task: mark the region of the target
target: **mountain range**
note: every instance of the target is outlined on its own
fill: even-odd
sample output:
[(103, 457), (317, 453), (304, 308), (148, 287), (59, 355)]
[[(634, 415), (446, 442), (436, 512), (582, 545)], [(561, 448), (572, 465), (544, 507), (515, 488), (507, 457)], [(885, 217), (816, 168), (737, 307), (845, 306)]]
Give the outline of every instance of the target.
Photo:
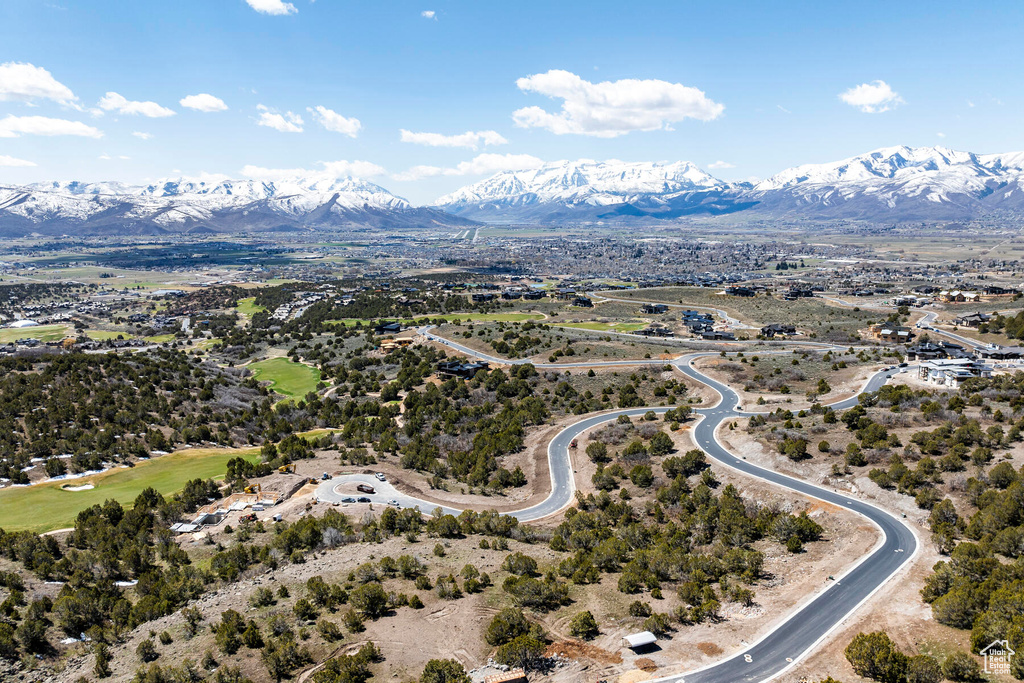
[(113, 182), (99, 183), (57, 182), (0, 188), (0, 235), (121, 234), (141, 234), (315, 230), (351, 227), (394, 227), (398, 228), (465, 227), (475, 223), (433, 208), (415, 207), (376, 184), (356, 178), (335, 178), (322, 175), (276, 181), (173, 179), (147, 185), (129, 185)]
[(980, 155), (937, 147), (900, 147), (885, 148), (837, 162), (796, 166), (756, 183), (722, 181), (686, 162), (674, 164), (578, 161), (549, 163), (538, 169), (503, 172), (438, 199), (433, 205), (448, 212), (476, 220), (498, 222), (617, 221), (640, 218), (669, 220), (687, 216), (743, 213), (758, 218), (852, 219), (881, 222), (961, 220), (989, 216), (1024, 218), (1024, 153)]
[(837, 162), (796, 166), (758, 182), (724, 182), (689, 162), (559, 161), (528, 170), (502, 172), (437, 199), (430, 207), (416, 207), (368, 180), (321, 175), (272, 181), (177, 179), (148, 184), (53, 182), (0, 188), (0, 236), (79, 234), (159, 234), (164, 233), (316, 230), (355, 227), (394, 228), (463, 228), (482, 222), (525, 224), (662, 222), (693, 216), (733, 215), (740, 219), (851, 219), (877, 223), (917, 221), (959, 221), (984, 217), (1024, 221), (1024, 152), (982, 155), (936, 147), (900, 147), (885, 148)]

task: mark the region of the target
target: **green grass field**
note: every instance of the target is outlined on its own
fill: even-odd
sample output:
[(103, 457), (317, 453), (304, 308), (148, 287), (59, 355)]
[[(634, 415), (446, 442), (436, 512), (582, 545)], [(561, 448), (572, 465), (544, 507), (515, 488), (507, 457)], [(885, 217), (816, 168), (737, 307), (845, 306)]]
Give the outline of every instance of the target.
[(68, 336), (72, 331), (70, 325), (60, 324), (53, 325), (42, 325), (33, 327), (14, 329), (8, 328), (0, 329), (0, 343), (6, 344), (20, 339), (27, 338), (37, 339), (42, 342), (57, 341), (61, 340)]
[(147, 337), (145, 337), (145, 340), (151, 343), (163, 343), (175, 340), (175, 334), (164, 334)]
[(296, 363), (286, 358), (274, 358), (253, 363), (248, 366), (254, 373), (255, 377), (258, 381), (270, 381), (272, 390), (280, 394), (294, 398), (300, 398), (315, 390), (321, 378), (319, 370), (300, 363)]
[(238, 312), (251, 318), (256, 313), (266, 311), (265, 307), (259, 306), (255, 304), (255, 297), (249, 297), (251, 298), (240, 299), (236, 308)]
[(100, 341), (104, 340), (115, 339), (119, 336), (122, 336), (127, 339), (133, 336), (130, 332), (125, 332), (102, 330), (87, 330), (86, 335), (91, 339)]
[[(181, 490), (191, 479), (223, 478), (228, 460), (240, 456), (256, 463), (260, 458), (258, 449), (223, 449), (211, 448), (187, 450), (141, 462), (132, 468), (112, 470), (93, 476), (26, 487), (0, 489), (0, 527), (8, 531), (29, 530), (40, 532), (73, 526), (77, 513), (89, 507), (113, 498), (123, 505), (130, 503), (147, 487), (153, 487), (165, 496)], [(61, 484), (72, 486), (93, 484), (95, 488), (81, 491), (62, 491)]]

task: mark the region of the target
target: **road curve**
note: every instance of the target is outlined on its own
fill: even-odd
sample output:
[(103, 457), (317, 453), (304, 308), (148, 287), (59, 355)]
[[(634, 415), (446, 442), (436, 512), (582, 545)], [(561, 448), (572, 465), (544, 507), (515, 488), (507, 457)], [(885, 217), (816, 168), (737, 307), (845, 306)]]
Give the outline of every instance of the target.
[[(711, 459), (738, 472), (849, 510), (866, 518), (882, 532), (882, 539), (870, 553), (834, 581), (823, 581), (824, 590), (811, 597), (759, 640), (718, 663), (693, 671), (671, 675), (656, 680), (665, 683), (728, 683), (769, 681), (787, 670), (808, 654), (865, 601), (898, 573), (917, 552), (919, 543), (912, 529), (896, 516), (872, 504), (751, 463), (730, 453), (717, 438), (717, 428), (730, 420), (755, 414), (739, 410), (739, 397), (730, 387), (699, 372), (691, 363), (698, 357), (718, 354), (698, 353), (683, 356), (671, 362), (679, 371), (717, 391), (721, 398), (714, 406), (695, 410), (700, 419), (693, 431), (694, 441)], [(509, 514), (526, 523), (554, 513), (571, 504), (576, 490), (569, 448), (571, 441), (596, 426), (617, 419), (620, 415), (639, 416), (651, 411), (660, 415), (672, 407), (641, 407), (614, 411), (586, 418), (564, 429), (553, 438), (548, 447), (551, 493), (542, 503)], [(877, 390), (898, 370), (884, 370), (873, 375), (856, 396), (831, 404), (834, 409), (846, 409), (858, 403), (860, 394)], [(367, 475), (345, 475), (324, 483), (317, 490), (317, 499), (336, 503), (345, 495), (336, 490), (347, 480), (363, 480)], [(428, 514), (438, 507), (448, 514), (459, 514), (459, 510), (412, 498), (393, 495), (402, 506), (417, 505)], [(487, 360), (491, 357), (428, 333), (429, 329), (421, 329), (421, 333), (470, 355)], [(545, 364), (544, 367), (579, 367), (593, 364)], [(628, 361), (620, 364), (667, 364), (664, 360), (646, 362)], [(385, 498), (393, 494), (382, 491), (372, 498)], [(493, 362), (506, 364), (518, 362), (494, 358)]]

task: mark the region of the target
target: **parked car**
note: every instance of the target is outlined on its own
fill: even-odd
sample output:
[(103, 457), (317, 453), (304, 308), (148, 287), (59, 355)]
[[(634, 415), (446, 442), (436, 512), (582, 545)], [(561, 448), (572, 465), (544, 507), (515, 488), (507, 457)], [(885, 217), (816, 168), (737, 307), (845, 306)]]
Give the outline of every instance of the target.
[(361, 497), (356, 501), (359, 503), (370, 503), (371, 501), (369, 498), (365, 497)]
[(396, 499), (392, 499), (388, 501), (388, 505), (390, 505), (396, 507), (401, 507)]
[(371, 494), (375, 493), (375, 489), (371, 486), (366, 484), (360, 484), (355, 488), (361, 492)]
[(356, 499), (352, 497), (345, 497), (347, 498), (343, 498), (341, 502), (344, 503), (355, 503)]
[(382, 482), (386, 481), (386, 478), (384, 474), (380, 472), (376, 472), (374, 476), (380, 481)]

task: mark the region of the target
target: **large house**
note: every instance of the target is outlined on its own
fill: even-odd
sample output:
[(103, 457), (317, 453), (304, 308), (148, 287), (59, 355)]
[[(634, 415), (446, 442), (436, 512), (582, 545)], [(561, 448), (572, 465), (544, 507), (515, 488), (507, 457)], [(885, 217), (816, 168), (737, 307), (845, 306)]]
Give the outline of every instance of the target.
[(892, 343), (905, 344), (909, 342), (914, 336), (911, 330), (904, 326), (885, 324), (874, 326), (872, 330), (878, 340)]
[(977, 292), (970, 291), (950, 290), (944, 290), (939, 292), (939, 299), (944, 302), (951, 303), (977, 302), (981, 300)]
[(641, 312), (647, 314), (665, 314), (668, 310), (668, 306), (664, 304), (658, 304), (644, 303), (641, 308)]
[(924, 361), (938, 359), (955, 358), (970, 358), (971, 354), (965, 350), (962, 346), (946, 342), (923, 342), (907, 347), (907, 360), (922, 360)]
[(973, 359), (942, 359), (922, 362), (919, 369), (919, 377), (933, 384), (947, 388), (958, 389), (965, 380), (976, 377), (987, 377), (991, 375), (991, 370), (979, 362)]
[(792, 325), (777, 323), (772, 323), (761, 328), (760, 333), (767, 338), (772, 338), (776, 336), (790, 336), (796, 334), (796, 328)]
[(963, 327), (977, 328), (982, 324), (988, 322), (992, 317), (991, 315), (979, 312), (963, 315), (955, 318), (954, 323), (955, 325)]
[(470, 379), (475, 376), (478, 371), (489, 369), (489, 363), (481, 361), (471, 362), (449, 361), (439, 363), (437, 370), (439, 376), (446, 377), (456, 377), (466, 379)]

